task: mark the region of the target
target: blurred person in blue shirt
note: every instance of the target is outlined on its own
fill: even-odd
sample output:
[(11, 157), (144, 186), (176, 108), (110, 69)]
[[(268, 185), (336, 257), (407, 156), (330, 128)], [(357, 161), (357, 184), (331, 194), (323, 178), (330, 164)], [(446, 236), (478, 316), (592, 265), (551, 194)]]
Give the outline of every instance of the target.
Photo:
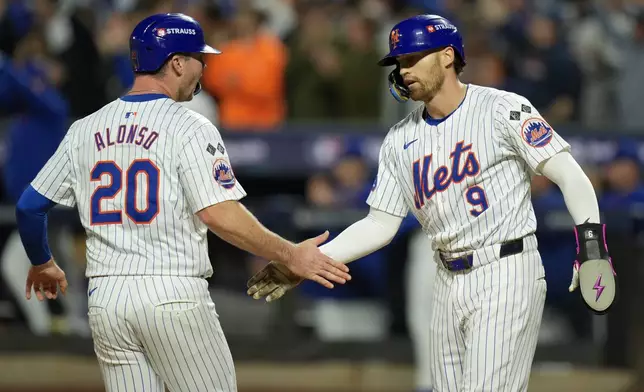
[[(345, 153), (327, 173), (322, 173), (312, 177), (308, 185), (307, 199), (313, 208), (336, 209), (364, 209), (364, 202), (368, 196), (372, 186), (369, 169), (361, 153), (357, 147), (349, 146)], [(381, 252), (376, 252), (352, 263), (352, 285), (347, 285), (330, 290), (303, 282), (302, 289), (306, 295), (317, 297), (335, 298), (358, 297), (377, 298), (385, 296), (381, 289), (386, 286), (385, 264)], [(331, 230), (329, 241), (339, 233)]]
[(98, 51), (91, 25), (92, 21), (91, 13), (83, 13), (83, 9), (76, 1), (58, 0), (33, 0), (28, 2), (33, 22), (32, 28), (40, 29), (48, 52), (56, 57), (59, 63), (63, 64), (68, 74), (73, 76), (67, 77), (58, 82), (57, 88), (63, 95), (68, 103), (70, 115), (75, 118), (83, 117), (91, 113), (107, 103), (105, 91), (105, 82), (107, 76), (101, 66), (101, 58)]
[(13, 59), (6, 57), (2, 58), (0, 66), (0, 105), (3, 109), (3, 114), (12, 115), (7, 144), (8, 155), (4, 167), (4, 179), (6, 188), (15, 203), (23, 191), (53, 153), (65, 134), (68, 124), (68, 105), (56, 88), (64, 76), (64, 71), (59, 63), (45, 55), (42, 41), (35, 32), (24, 38)]
[[(427, 277), (435, 275), (435, 263), (429, 239), (422, 233), (420, 225), (413, 215), (409, 214), (403, 221), (390, 246), (368, 255), (352, 263), (352, 284), (328, 290), (303, 282), (301, 288), (303, 294), (317, 303), (318, 308), (314, 305), (314, 313), (320, 313), (316, 318), (317, 328), (333, 330), (338, 334), (330, 338), (343, 338), (341, 330), (347, 331), (356, 328), (359, 332), (347, 332), (348, 337), (359, 333), (360, 324), (381, 322), (380, 328), (387, 330), (392, 313), (402, 312), (406, 315), (407, 329), (414, 349), (415, 361), (415, 386), (417, 391), (430, 391), (432, 384), (431, 376), (427, 371), (429, 364), (427, 347), (429, 343), (429, 324), (431, 309), (430, 303), (433, 293), (433, 284), (427, 284)], [(370, 171), (364, 157), (356, 144), (350, 143), (347, 150), (329, 172), (316, 174), (309, 180), (307, 196), (310, 205), (328, 210), (357, 209), (363, 210), (365, 201), (373, 186), (371, 179), (375, 177)], [(369, 307), (376, 301), (381, 310), (380, 316)], [(330, 238), (334, 238), (346, 225), (342, 223), (338, 231), (331, 231)], [(335, 324), (334, 327), (325, 327), (318, 324)], [(400, 301), (404, 301), (404, 309), (395, 309), (401, 305)], [(396, 293), (397, 286), (401, 286), (402, 293)], [(424, 279), (415, 279), (416, 274)], [(356, 302), (361, 309), (356, 309)], [(401, 278), (400, 283), (394, 280)]]
[(32, 21), (32, 17), (25, 3), (25, 2), (13, 0), (0, 0), (0, 51), (12, 56), (19, 40), (27, 34), (30, 28)]
[[(380, 250), (353, 262), (352, 271), (352, 284), (330, 290), (302, 282), (300, 288), (302, 295), (313, 302), (314, 327), (320, 339), (334, 340), (362, 338), (369, 339), (388, 331), (387, 291), (388, 281), (386, 251)], [(354, 210), (364, 211), (364, 203), (372, 187), (372, 180), (375, 176), (371, 172), (358, 144), (349, 141), (344, 153), (329, 170), (312, 176), (309, 180), (306, 193), (307, 203), (311, 208), (324, 210), (335, 213)], [(329, 240), (336, 237), (345, 226), (347, 222), (341, 222), (336, 229), (331, 226)]]
[(601, 198), (599, 203), (601, 211), (607, 211), (619, 209), (630, 208), (635, 204), (644, 203), (644, 186), (641, 180), (640, 166), (637, 148), (638, 144), (629, 139), (625, 138), (620, 140), (615, 157), (606, 167), (606, 189)]
[[(62, 66), (47, 55), (44, 40), (41, 32), (33, 30), (16, 45), (13, 59), (0, 54), (0, 105), (3, 115), (11, 116), (6, 139), (6, 155), (3, 168), (3, 180), (5, 189), (11, 202), (15, 204), (24, 190), (55, 151), (67, 130), (68, 122), (68, 104), (55, 87), (63, 81), (64, 73)], [(14, 231), (5, 244), (1, 258), (3, 278), (21, 309), (32, 332), (42, 336), (51, 332), (52, 321), (47, 302), (27, 301), (24, 296), (24, 283), (30, 263), (17, 231)]]
[(527, 33), (525, 28), (533, 11), (531, 6), (527, 0), (511, 0), (502, 2), (505, 16), (501, 22), (497, 32), (499, 42), (506, 46), (506, 53), (517, 53), (528, 43)]
[(635, 141), (628, 138), (621, 138), (614, 159), (606, 165), (605, 178), (606, 190), (599, 199), (599, 206), (605, 213), (612, 214), (613, 218), (620, 217), (619, 221), (628, 225), (624, 228), (634, 235), (641, 236), (644, 232), (644, 187), (641, 176), (640, 160), (638, 154), (638, 145)]
[[(587, 337), (589, 332), (588, 327), (588, 314), (586, 310), (578, 300), (577, 296), (570, 293), (568, 289), (572, 275), (569, 263), (576, 258), (576, 247), (570, 227), (571, 218), (566, 207), (563, 195), (558, 187), (544, 176), (534, 176), (531, 185), (531, 196), (538, 227), (536, 234), (544, 268), (548, 288), (546, 298), (546, 305), (550, 310), (554, 310), (558, 320), (564, 317), (566, 321), (565, 330), (558, 330), (553, 338), (566, 339), (565, 333), (572, 330), (578, 337)], [(548, 327), (544, 317), (544, 327)]]
[[(558, 188), (547, 178), (543, 176), (534, 176), (531, 185), (531, 195), (533, 206), (538, 223), (538, 228), (539, 251), (544, 253), (542, 257), (548, 285), (547, 302), (555, 302), (563, 296), (568, 294), (568, 288), (571, 272), (569, 267), (570, 261), (574, 260), (576, 254), (574, 242), (558, 230), (558, 225), (547, 223), (554, 218), (554, 213), (562, 212), (567, 213), (566, 207), (563, 195)], [(568, 232), (570, 225), (562, 224)], [(570, 219), (566, 214), (565, 219)]]
[(581, 74), (579, 69), (560, 34), (561, 28), (553, 16), (542, 14), (532, 14), (524, 24), (526, 43), (506, 52), (509, 79), (507, 87), (510, 91), (525, 96), (553, 123), (573, 120), (578, 117), (577, 105), (581, 89)]

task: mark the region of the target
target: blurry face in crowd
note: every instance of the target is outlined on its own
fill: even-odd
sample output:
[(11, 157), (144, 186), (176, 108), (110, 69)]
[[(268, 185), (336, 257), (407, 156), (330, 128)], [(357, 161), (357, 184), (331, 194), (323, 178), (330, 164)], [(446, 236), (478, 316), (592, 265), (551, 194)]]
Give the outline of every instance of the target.
[(176, 99), (179, 102), (191, 101), (194, 91), (202, 75), (204, 66), (204, 55), (200, 53), (196, 53), (188, 55), (174, 55), (167, 65), (166, 73), (171, 72), (174, 74), (178, 81), (178, 91)]
[(331, 20), (328, 14), (321, 8), (312, 8), (305, 13), (302, 18), (301, 29), (301, 38), (305, 43), (310, 45), (328, 43), (331, 39), (333, 32), (333, 28)]
[(532, 43), (539, 48), (548, 48), (552, 46), (556, 43), (556, 32), (554, 22), (550, 19), (543, 17), (536, 16), (531, 21), (529, 25), (529, 33)]
[(454, 61), (454, 52), (452, 48), (446, 48), (432, 52), (422, 52), (399, 56), (397, 59), (400, 65), (400, 73), (403, 78), (405, 85), (409, 88), (411, 100), (429, 102), (435, 97), (442, 87), (446, 76), (446, 72), (454, 72), (450, 66)]
[(503, 85), (505, 78), (505, 71), (501, 58), (493, 54), (487, 54), (476, 58), (470, 59), (469, 76), (472, 83), (479, 85), (494, 87), (499, 87)]
[(51, 0), (37, 0), (33, 2), (33, 9), (34, 15), (37, 21), (42, 23), (47, 21), (55, 14), (57, 7), (56, 2)]
[(524, 9), (525, 7), (525, 0), (505, 0), (505, 4), (510, 11), (519, 11)]
[(252, 11), (243, 11), (238, 13), (234, 20), (233, 24), (235, 32), (238, 37), (247, 37), (255, 35), (260, 23), (260, 16), (256, 13)]
[(331, 185), (328, 179), (322, 176), (317, 176), (310, 179), (308, 183), (307, 190), (308, 202), (316, 206), (329, 206), (333, 204), (335, 199), (335, 194)]
[(640, 181), (639, 175), (640, 177), (639, 169), (636, 163), (629, 159), (622, 159), (612, 162), (609, 166), (607, 172), (607, 180), (610, 188), (618, 192), (627, 193), (634, 191)]
[(372, 36), (369, 24), (365, 18), (358, 14), (352, 13), (345, 18), (346, 37), (350, 45), (357, 48), (367, 48), (371, 46), (372, 40)]
[(611, 10), (619, 10), (623, 9), (625, 5), (625, 1), (623, 0), (608, 0), (606, 3)]
[(17, 62), (24, 62), (42, 59), (42, 58), (46, 56), (46, 46), (42, 34), (35, 30), (31, 31), (23, 38), (18, 43), (14, 55), (14, 60)]
[(357, 157), (347, 157), (340, 161), (335, 167), (333, 171), (334, 176), (343, 187), (352, 188), (363, 186), (366, 176), (366, 170), (363, 160)]
[(14, 54), (15, 64), (20, 66), (29, 63), (36, 66), (41, 69), (46, 80), (43, 82), (57, 86), (61, 85), (65, 79), (65, 69), (64, 65), (48, 54), (45, 42), (44, 37), (40, 31), (36, 29), (31, 31), (23, 38), (19, 41)]

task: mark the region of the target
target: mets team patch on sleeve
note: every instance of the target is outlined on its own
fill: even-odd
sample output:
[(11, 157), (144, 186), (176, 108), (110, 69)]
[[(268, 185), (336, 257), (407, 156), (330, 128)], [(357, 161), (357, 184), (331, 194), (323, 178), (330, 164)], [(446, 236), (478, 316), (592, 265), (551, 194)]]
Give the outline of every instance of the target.
[(236, 182), (231, 166), (225, 159), (221, 158), (215, 161), (213, 165), (213, 175), (216, 182), (220, 185), (226, 189), (230, 189), (234, 187)]
[(523, 124), (521, 131), (522, 136), (525, 142), (531, 146), (536, 148), (543, 147), (549, 144), (553, 136), (553, 132), (552, 128), (544, 119), (536, 117), (527, 119)]

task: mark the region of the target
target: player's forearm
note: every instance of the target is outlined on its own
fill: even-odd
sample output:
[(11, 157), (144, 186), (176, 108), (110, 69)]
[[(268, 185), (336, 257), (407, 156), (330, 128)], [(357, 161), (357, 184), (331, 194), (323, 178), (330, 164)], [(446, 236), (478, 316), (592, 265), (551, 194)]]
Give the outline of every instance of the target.
[(38, 193), (33, 187), (29, 186), (23, 193), (16, 206), (16, 214), (17, 224), (22, 243), (30, 260), (33, 265), (40, 265), (45, 263), (51, 259), (51, 253), (47, 241), (47, 211), (53, 207), (55, 203)]
[(542, 173), (557, 185), (561, 190), (567, 207), (576, 225), (584, 223), (600, 223), (600, 216), (598, 204), (595, 192), (591, 182), (578, 164), (569, 152), (562, 152), (549, 159), (543, 166)]
[(288, 262), (292, 259), (295, 245), (269, 230), (265, 227), (240, 203), (236, 201), (226, 201), (207, 208), (197, 213), (201, 220), (219, 237), (237, 247), (250, 253), (269, 260)]
[(346, 264), (376, 251), (389, 244), (394, 237), (402, 222), (402, 218), (380, 211), (372, 209), (367, 217), (351, 225), (341, 233), (333, 240), (321, 246), (320, 251), (335, 260)]

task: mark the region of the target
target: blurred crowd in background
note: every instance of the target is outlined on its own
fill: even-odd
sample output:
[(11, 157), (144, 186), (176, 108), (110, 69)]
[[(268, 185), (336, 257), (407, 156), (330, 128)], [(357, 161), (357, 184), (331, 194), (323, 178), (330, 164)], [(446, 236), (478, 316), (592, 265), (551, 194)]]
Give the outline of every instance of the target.
[(191, 15), (202, 23), (209, 43), (226, 54), (210, 58), (204, 74), (205, 94), (194, 104), (225, 130), (262, 131), (276, 130), (287, 121), (382, 121), (389, 125), (399, 117), (397, 109), (386, 96), (384, 70), (374, 65), (387, 49), (387, 33), (395, 22), (416, 13), (436, 13), (447, 17), (457, 24), (465, 38), (468, 66), (463, 76), (464, 81), (506, 89), (524, 95), (554, 123), (577, 121), (591, 127), (606, 126), (637, 128), (644, 116), (638, 108), (639, 88), (644, 82), (644, 0), (219, 0), (0, 0), (0, 51), (17, 63), (36, 61), (44, 68), (44, 82), (56, 86), (69, 103), (69, 116), (84, 116), (125, 92), (134, 79), (129, 65), (128, 38), (134, 24), (150, 13), (179, 11)]
[[(579, 124), (585, 129), (617, 129), (644, 133), (644, 0), (200, 0), (0, 0), (0, 115), (6, 123), (3, 159), (4, 203), (12, 205), (53, 151), (73, 120), (87, 115), (127, 92), (133, 80), (127, 42), (134, 25), (150, 13), (183, 12), (197, 19), (206, 31), (206, 41), (224, 54), (208, 57), (202, 81), (204, 92), (186, 105), (208, 117), (225, 134), (281, 132), (285, 124), (314, 123), (329, 124), (330, 133), (338, 122), (375, 124), (374, 129), (392, 126), (418, 103), (397, 104), (389, 95), (386, 76), (390, 70), (375, 65), (387, 51), (389, 29), (398, 21), (417, 13), (436, 13), (452, 19), (464, 36), (467, 61), (463, 81), (508, 90), (526, 96), (551, 124)], [(374, 174), (359, 151), (347, 148), (342, 158), (328, 171), (310, 174), (299, 192), (307, 206), (335, 211), (364, 207)], [(621, 139), (616, 158), (604, 166), (584, 167), (595, 184), (602, 211), (644, 203), (638, 148), (627, 139)], [(544, 233), (540, 239), (548, 277), (550, 307), (567, 316), (567, 328), (582, 336), (588, 333), (587, 314), (576, 297), (567, 295), (575, 244), (571, 235)], [(335, 292), (304, 284), (301, 292), (313, 298), (337, 297), (390, 299), (391, 272), (407, 254), (394, 245), (352, 265), (354, 282)], [(539, 176), (533, 182), (533, 200), (537, 214), (555, 210), (566, 212), (564, 201), (556, 186)], [(241, 294), (245, 280), (264, 261), (251, 259), (236, 283)], [(82, 260), (82, 230), (71, 230), (78, 246), (66, 253)], [(4, 250), (2, 275), (6, 281), (12, 281), (10, 268), (4, 266), (11, 257)], [(280, 194), (279, 179), (272, 179), (264, 193)], [(419, 229), (411, 216), (401, 230), (401, 235)], [(232, 280), (225, 277), (226, 267), (216, 268), (216, 279)], [(47, 334), (50, 328), (42, 329), (31, 323), (32, 331)], [(8, 243), (20, 247), (15, 237), (9, 237)], [(87, 329), (81, 326), (74, 331), (87, 335)], [(82, 303), (77, 317), (83, 319)]]

